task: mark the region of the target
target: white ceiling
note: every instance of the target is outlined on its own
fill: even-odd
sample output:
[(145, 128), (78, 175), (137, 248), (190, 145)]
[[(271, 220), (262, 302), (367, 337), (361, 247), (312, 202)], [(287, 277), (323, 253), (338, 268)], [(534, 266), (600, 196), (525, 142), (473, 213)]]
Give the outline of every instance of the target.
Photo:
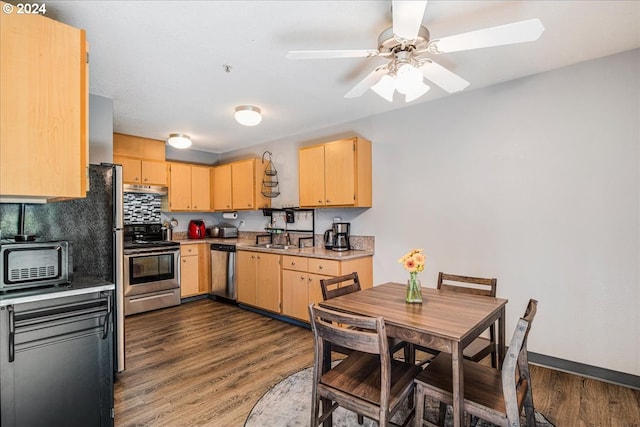
[[(450, 95), (433, 84), (426, 95), (407, 105), (398, 95), (391, 104), (369, 90), (361, 98), (347, 99), (342, 97), (364, 76), (386, 60), (378, 58), (287, 60), (284, 55), (290, 50), (339, 49), (377, 49), (377, 36), (391, 24), (390, 1), (47, 1), (47, 16), (86, 30), (90, 48), (90, 92), (114, 99), (114, 131), (165, 140), (169, 133), (179, 132), (191, 135), (195, 149), (217, 153), (279, 139)], [(640, 47), (640, 1), (434, 1), (428, 2), (423, 23), (430, 31), (432, 39), (526, 19), (540, 18), (546, 29), (537, 42), (439, 55), (435, 60), (471, 83), (467, 91)], [(243, 103), (262, 107), (264, 120), (258, 127), (243, 127), (233, 120), (234, 107)], [(231, 73), (225, 73), (224, 64), (231, 65)]]

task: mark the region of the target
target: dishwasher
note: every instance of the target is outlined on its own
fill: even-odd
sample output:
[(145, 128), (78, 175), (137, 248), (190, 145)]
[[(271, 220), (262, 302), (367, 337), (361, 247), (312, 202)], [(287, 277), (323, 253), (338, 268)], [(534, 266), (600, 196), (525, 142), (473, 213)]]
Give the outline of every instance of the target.
[(236, 254), (236, 246), (232, 244), (222, 244), (214, 243), (210, 245), (211, 255), (211, 281), (212, 295), (234, 301), (236, 300), (235, 272)]

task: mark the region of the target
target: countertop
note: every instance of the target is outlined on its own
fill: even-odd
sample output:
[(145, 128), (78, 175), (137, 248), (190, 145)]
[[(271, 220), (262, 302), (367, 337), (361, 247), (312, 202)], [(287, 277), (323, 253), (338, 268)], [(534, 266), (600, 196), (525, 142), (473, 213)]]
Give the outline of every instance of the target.
[(23, 290), (19, 290), (0, 293), (0, 307), (9, 305), (40, 301), (89, 293), (110, 290), (115, 290), (115, 285), (108, 281), (91, 276), (74, 273), (71, 283), (67, 285), (56, 286), (41, 288), (34, 288)]
[(279, 249), (260, 247), (255, 247), (255, 240), (251, 239), (217, 238), (207, 238), (203, 239), (181, 239), (173, 240), (183, 245), (203, 243), (219, 243), (236, 245), (237, 250), (271, 253), (292, 256), (301, 256), (315, 258), (342, 260), (355, 259), (374, 255), (374, 250), (359, 250), (355, 249), (340, 252), (318, 247), (291, 248), (287, 249)]

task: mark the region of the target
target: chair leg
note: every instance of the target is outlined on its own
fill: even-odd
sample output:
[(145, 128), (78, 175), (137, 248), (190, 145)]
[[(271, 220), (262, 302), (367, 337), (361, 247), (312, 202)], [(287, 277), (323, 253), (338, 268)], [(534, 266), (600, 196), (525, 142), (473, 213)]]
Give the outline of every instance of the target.
[(415, 348), (413, 344), (409, 343), (405, 343), (404, 348), (404, 356), (405, 362), (413, 364), (415, 364)]
[(425, 399), (425, 395), (422, 387), (420, 384), (416, 384), (415, 391), (416, 396), (415, 397), (415, 412), (414, 427), (423, 427), (424, 407)]
[(364, 422), (364, 417), (362, 415), (358, 414), (357, 415), (357, 420), (359, 425), (362, 425)]
[(438, 424), (439, 426), (443, 426), (445, 425), (446, 417), (447, 406), (444, 402), (440, 402), (439, 407)]
[(524, 401), (525, 414), (527, 422), (527, 427), (534, 427), (536, 426), (534, 405), (532, 397), (531, 388), (529, 388), (525, 396)]

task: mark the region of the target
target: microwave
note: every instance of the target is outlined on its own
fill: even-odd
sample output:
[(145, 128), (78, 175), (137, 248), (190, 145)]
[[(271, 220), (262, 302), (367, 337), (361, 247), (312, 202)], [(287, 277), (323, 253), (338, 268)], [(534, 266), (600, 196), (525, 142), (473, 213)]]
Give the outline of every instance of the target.
[(49, 241), (47, 242), (22, 242), (8, 243), (0, 245), (0, 291), (57, 285), (69, 283), (69, 243), (65, 241)]

